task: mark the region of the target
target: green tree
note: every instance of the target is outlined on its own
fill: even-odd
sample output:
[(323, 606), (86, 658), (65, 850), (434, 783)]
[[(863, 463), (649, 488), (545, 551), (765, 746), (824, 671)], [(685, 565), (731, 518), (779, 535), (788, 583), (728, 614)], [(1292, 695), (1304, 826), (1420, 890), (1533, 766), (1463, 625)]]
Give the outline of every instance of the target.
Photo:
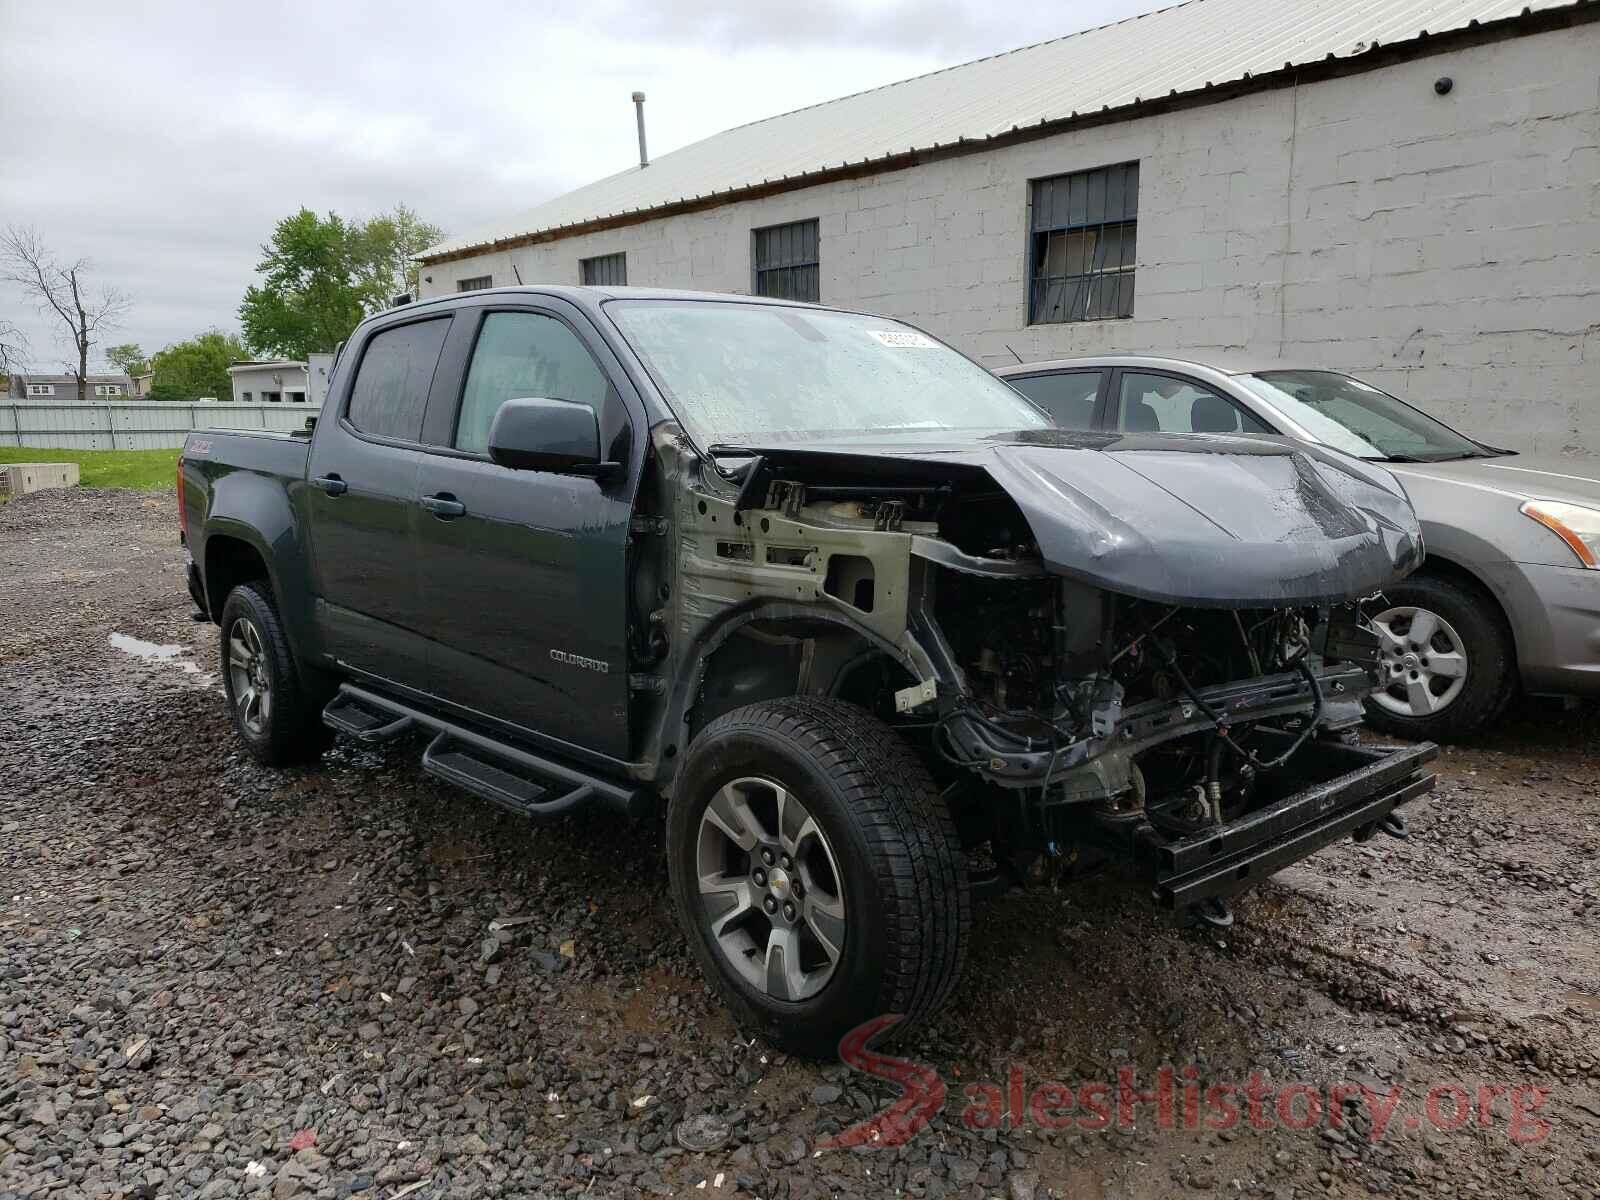
[(311, 353), (330, 350), (353, 330), (365, 314), (362, 293), (356, 282), (349, 226), (336, 214), (330, 212), (325, 220), (305, 208), (278, 223), (257, 269), (264, 282), (247, 290), (239, 313), (245, 341), (258, 352), (303, 360)]
[(383, 213), (351, 227), (351, 242), (355, 273), (368, 311), (373, 312), (388, 308), (397, 294), (405, 293), (416, 296), (420, 285), (420, 267), (414, 257), (444, 238), (440, 228), (424, 221), (403, 203), (389, 213)]
[(347, 221), (331, 211), (324, 219), (306, 208), (278, 223), (257, 267), (262, 282), (247, 289), (239, 314), (246, 343), (259, 352), (304, 360), (310, 353), (332, 351), (364, 316), (388, 308), (399, 291), (417, 291), (417, 268), (413, 256), (443, 237), (438, 228), (424, 221), (403, 204), (393, 211), (362, 221)]
[(119, 370), (131, 376), (143, 374), (148, 370), (147, 360), (142, 350), (137, 344), (127, 343), (109, 347), (105, 352), (106, 359)]
[(232, 362), (249, 357), (238, 336), (213, 329), (167, 347), (153, 356), (152, 365), (155, 375), (150, 393), (150, 399), (185, 401), (214, 396), (220, 400), (232, 400), (232, 384), (227, 369)]

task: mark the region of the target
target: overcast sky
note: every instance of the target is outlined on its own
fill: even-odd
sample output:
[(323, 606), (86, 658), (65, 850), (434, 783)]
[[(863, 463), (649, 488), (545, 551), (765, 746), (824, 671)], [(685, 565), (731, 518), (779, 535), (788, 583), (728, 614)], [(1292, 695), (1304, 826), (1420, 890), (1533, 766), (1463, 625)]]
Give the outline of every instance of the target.
[[(1163, 0), (1083, 0), (1061, 5), (1028, 0), (740, 0), (477, 4), (323, 2), (230, 4), (78, 3), (73, 0), (0, 0), (0, 38), (8, 66), (0, 75), (0, 225), (33, 226), (62, 257), (90, 257), (97, 277), (131, 295), (134, 304), (111, 342), (137, 341), (148, 353), (210, 327), (237, 330), (237, 308), (275, 221), (302, 206), (359, 218), (404, 202), (451, 234), (535, 204), (637, 161), (630, 91), (646, 91), (650, 151), (656, 156), (732, 125), (1161, 7)], [(0, 313), (26, 330), (35, 368), (57, 370), (66, 357), (54, 330), (17, 293), (0, 290)]]

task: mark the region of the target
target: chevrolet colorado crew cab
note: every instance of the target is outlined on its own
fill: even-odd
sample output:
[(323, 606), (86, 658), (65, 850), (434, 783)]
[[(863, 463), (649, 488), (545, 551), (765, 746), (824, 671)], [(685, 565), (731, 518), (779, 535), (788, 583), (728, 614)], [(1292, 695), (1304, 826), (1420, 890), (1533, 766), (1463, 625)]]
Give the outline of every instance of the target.
[(956, 987), (969, 937), (972, 898), (1090, 856), (1118, 859), (1159, 905), (1226, 921), (1225, 896), (1340, 838), (1405, 832), (1398, 806), (1430, 788), (1433, 748), (1365, 749), (1348, 736), (1375, 681), (1380, 649), (1361, 606), (1422, 561), (1419, 527), (1403, 491), (1383, 469), (1307, 444), (1261, 438), (1069, 432), (980, 366), (923, 332), (891, 319), (797, 303), (644, 289), (540, 287), (481, 291), (402, 306), (363, 321), (340, 354), (324, 406), (307, 433), (195, 432), (179, 461), (179, 501), (192, 599), (219, 628), (226, 701), (242, 743), (268, 766), (314, 760), (336, 731), (367, 743), (426, 733), (422, 768), (518, 813), (547, 818), (596, 804), (664, 824), (670, 895), (691, 948), (740, 1019), (784, 1046), (821, 1055), (873, 1017), (927, 1018)]

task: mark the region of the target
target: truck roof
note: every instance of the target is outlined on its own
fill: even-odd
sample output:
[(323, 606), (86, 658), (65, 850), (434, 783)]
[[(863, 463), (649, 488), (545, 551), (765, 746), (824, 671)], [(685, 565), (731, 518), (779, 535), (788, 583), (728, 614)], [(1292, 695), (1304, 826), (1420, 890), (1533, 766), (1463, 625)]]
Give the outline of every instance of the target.
[(837, 311), (856, 311), (829, 305), (818, 305), (796, 300), (670, 288), (627, 286), (594, 286), (551, 284), (524, 285), (481, 289), (420, 300), (375, 314), (369, 320), (386, 316), (401, 310), (410, 311), (427, 307), (449, 307), (453, 305), (479, 303), (485, 297), (501, 295), (534, 295), (559, 297), (585, 309), (596, 310), (607, 300), (628, 298), (726, 302), (759, 305), (813, 308)]

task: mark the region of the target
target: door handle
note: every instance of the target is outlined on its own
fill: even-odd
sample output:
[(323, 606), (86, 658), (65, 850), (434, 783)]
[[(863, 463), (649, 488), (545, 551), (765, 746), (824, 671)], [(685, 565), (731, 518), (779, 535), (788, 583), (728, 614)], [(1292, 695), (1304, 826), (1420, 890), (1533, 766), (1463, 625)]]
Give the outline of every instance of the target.
[(348, 484), (341, 479), (338, 474), (330, 474), (326, 476), (315, 478), (310, 481), (330, 496), (342, 495), (348, 491)]
[(449, 493), (441, 493), (423, 497), (418, 501), (422, 507), (443, 519), (451, 519), (466, 515), (466, 505), (457, 500)]

